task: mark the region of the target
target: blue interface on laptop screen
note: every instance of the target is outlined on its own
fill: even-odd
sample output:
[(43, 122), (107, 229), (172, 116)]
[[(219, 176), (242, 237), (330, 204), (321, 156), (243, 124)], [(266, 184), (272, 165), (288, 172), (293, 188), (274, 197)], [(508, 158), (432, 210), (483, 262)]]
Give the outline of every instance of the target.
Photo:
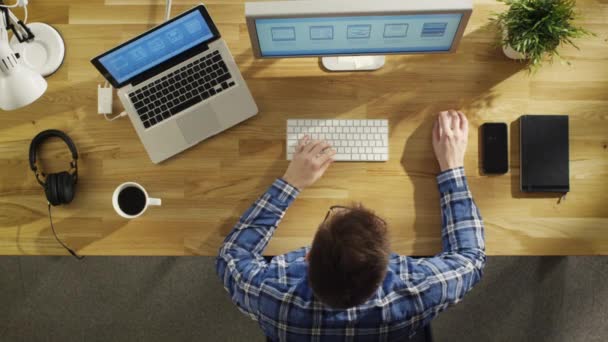
[(199, 11), (194, 11), (178, 19), (155, 31), (145, 35), (134, 41), (100, 58), (100, 63), (105, 67), (119, 84), (155, 66), (188, 49), (213, 37), (213, 34)]
[(434, 14), (379, 16), (336, 17), (257, 19), (255, 23), (262, 56), (295, 56), (318, 55), (378, 53), (397, 52), (422, 52), (449, 51), (451, 47), (462, 18), (462, 14)]

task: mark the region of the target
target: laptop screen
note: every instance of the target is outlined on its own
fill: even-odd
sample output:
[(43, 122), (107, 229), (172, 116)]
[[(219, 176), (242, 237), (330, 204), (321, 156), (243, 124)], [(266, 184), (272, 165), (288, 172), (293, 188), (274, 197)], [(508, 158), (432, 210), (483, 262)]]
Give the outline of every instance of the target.
[(214, 37), (213, 33), (200, 11), (193, 11), (156, 29), (148, 32), (131, 41), (117, 49), (99, 58), (99, 61), (108, 72), (119, 84), (127, 80), (150, 69), (171, 58), (193, 47)]

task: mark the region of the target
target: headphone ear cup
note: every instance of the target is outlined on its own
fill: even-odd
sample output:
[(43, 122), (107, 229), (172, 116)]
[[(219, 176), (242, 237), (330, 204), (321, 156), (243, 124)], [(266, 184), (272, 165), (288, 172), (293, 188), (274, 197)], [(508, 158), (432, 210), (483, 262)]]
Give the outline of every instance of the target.
[(69, 173), (64, 171), (60, 173), (61, 180), (60, 185), (61, 189), (60, 192), (61, 196), (60, 201), (61, 199), (62, 204), (69, 204), (73, 200), (74, 194), (74, 176)]
[(55, 206), (59, 204), (57, 193), (57, 174), (48, 174), (46, 177), (46, 183), (45, 192), (47, 199), (51, 205)]

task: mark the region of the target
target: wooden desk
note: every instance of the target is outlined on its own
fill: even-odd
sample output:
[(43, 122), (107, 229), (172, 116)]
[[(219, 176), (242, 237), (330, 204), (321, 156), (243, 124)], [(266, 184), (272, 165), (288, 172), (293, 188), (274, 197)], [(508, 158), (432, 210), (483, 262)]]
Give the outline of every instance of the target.
[[(27, 152), (30, 140), (37, 132), (50, 128), (62, 129), (74, 138), (80, 153), (80, 180), (74, 203), (52, 210), (59, 235), (82, 255), (213, 255), (242, 212), (285, 170), (285, 124), (287, 118), (390, 118), (390, 161), (386, 163), (335, 163), (317, 184), (300, 195), (273, 238), (265, 253), (277, 254), (308, 244), (330, 205), (361, 201), (386, 218), (391, 227), (393, 249), (399, 253), (423, 255), (440, 251), (440, 216), (435, 177), (438, 169), (430, 145), (431, 125), (437, 111), (453, 107), (465, 110), (472, 124), (466, 167), (471, 187), (486, 224), (487, 253), (493, 255), (608, 254), (608, 3), (588, 0), (578, 2), (583, 25), (599, 35), (577, 41), (581, 51), (568, 47), (560, 50), (574, 65), (545, 65), (536, 75), (528, 75), (517, 62), (506, 59), (496, 44), (495, 33), (484, 27), (491, 12), (501, 10), (502, 5), (489, 0), (476, 1), (475, 11), (456, 55), (389, 56), (385, 67), (377, 72), (327, 73), (320, 69), (316, 58), (269, 60), (253, 60), (242, 4), (239, 0), (209, 0), (207, 6), (236, 59), (261, 110), (256, 117), (157, 166), (150, 162), (128, 119), (108, 123), (96, 113), (96, 85), (103, 80), (89, 62), (92, 57), (160, 22), (164, 11), (163, 1), (91, 0), (63, 0), (51, 2), (31, 1), (29, 21), (46, 21), (60, 30), (67, 44), (67, 59), (59, 72), (48, 79), (49, 88), (43, 98), (19, 111), (0, 113), (0, 254), (67, 254), (52, 237), (42, 191), (28, 167)], [(524, 196), (518, 192), (519, 161), (516, 131), (511, 126), (510, 173), (503, 176), (481, 176), (478, 167), (478, 127), (485, 121), (513, 122), (525, 113), (570, 113), (571, 161), (571, 192), (563, 202), (554, 197)], [(137, 181), (146, 187), (151, 195), (163, 198), (163, 208), (151, 208), (142, 218), (128, 222), (116, 216), (110, 198), (115, 187), (125, 181)], [(51, 143), (42, 152), (47, 170), (57, 171), (67, 167), (68, 153), (61, 143)], [(190, 7), (193, 2), (177, 2), (173, 9), (174, 15)], [(121, 110), (119, 102), (115, 100), (116, 114)]]

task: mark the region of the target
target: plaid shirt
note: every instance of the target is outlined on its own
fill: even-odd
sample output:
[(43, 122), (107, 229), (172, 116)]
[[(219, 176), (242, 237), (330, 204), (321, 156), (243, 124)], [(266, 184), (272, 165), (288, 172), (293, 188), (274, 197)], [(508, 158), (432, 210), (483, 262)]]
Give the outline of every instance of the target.
[(310, 247), (304, 247), (289, 253), (274, 257), (269, 263), (261, 256), (283, 215), (298, 194), (298, 190), (279, 178), (244, 214), (226, 239), (219, 252), (216, 264), (217, 271), (232, 299), (240, 310), (259, 323), (264, 332), (273, 341), (402, 341), (427, 324), (440, 312), (460, 300), (480, 280), (485, 262), (483, 223), (468, 187), (463, 167), (442, 172), (437, 177), (441, 199), (443, 252), (431, 258), (414, 258), (392, 254), (389, 262), (387, 275), (383, 283), (369, 300), (362, 305), (344, 310), (330, 308), (317, 300), (308, 284), (306, 254)]

